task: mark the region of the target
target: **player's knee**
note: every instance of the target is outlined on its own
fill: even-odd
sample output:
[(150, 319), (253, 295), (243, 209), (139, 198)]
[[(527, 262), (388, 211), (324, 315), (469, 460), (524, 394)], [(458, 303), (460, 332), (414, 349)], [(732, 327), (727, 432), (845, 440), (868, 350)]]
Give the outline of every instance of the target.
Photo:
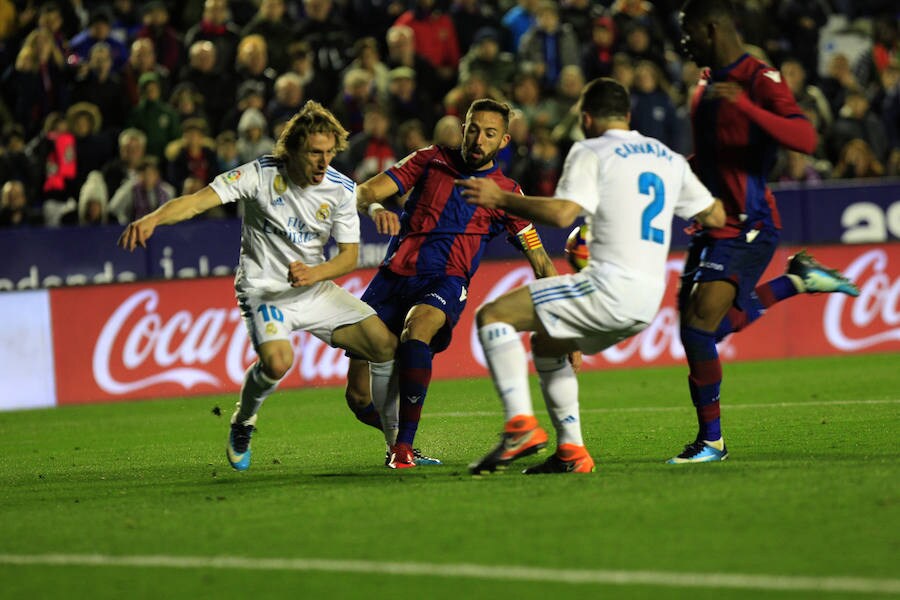
[(500, 319), (495, 302), (489, 302), (484, 304), (477, 309), (476, 316), (476, 322), (479, 328), (498, 321)]
[(347, 387), (345, 391), (345, 398), (348, 405), (352, 408), (364, 408), (369, 404), (370, 400), (368, 390), (364, 390), (357, 386), (352, 381), (348, 381)]

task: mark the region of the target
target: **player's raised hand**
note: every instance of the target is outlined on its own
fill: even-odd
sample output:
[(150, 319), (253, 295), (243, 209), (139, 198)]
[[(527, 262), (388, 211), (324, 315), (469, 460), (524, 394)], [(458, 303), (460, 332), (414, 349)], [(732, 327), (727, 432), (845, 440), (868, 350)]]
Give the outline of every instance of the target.
[(400, 230), (400, 226), (399, 217), (393, 211), (382, 208), (377, 210), (373, 211), (372, 218), (376, 226), (378, 233), (393, 236), (399, 234)]
[(156, 225), (152, 219), (142, 218), (129, 224), (123, 232), (117, 242), (118, 246), (129, 251), (133, 251), (138, 246), (146, 249), (146, 242), (152, 235)]
[(467, 179), (460, 179), (454, 180), (454, 184), (463, 188), (462, 195), (470, 204), (475, 204), (487, 208), (497, 208), (502, 206), (500, 205), (504, 193), (494, 180), (484, 177), (474, 177)]
[(709, 93), (713, 99), (724, 99), (734, 103), (738, 102), (745, 93), (742, 87), (738, 83), (732, 82), (721, 82), (710, 85)]
[(315, 267), (311, 267), (300, 261), (293, 261), (289, 266), (288, 281), (292, 287), (299, 287), (311, 285), (321, 280), (316, 276), (317, 270)]
[(576, 351), (568, 354), (568, 359), (573, 369), (573, 371), (577, 374), (580, 370), (583, 363), (583, 355), (581, 351)]

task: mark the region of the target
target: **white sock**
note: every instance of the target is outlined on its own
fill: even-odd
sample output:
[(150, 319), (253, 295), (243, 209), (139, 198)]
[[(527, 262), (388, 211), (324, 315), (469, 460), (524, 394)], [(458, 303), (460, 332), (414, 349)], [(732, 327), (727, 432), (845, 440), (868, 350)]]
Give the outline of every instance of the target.
[(534, 415), (533, 411), (528, 379), (528, 369), (527, 354), (518, 334), (512, 326), (506, 323), (496, 322), (479, 328), (478, 335), (497, 391), (503, 401), (506, 421), (517, 415)]
[(547, 409), (557, 433), (557, 445), (570, 444), (584, 446), (580, 420), (578, 396), (579, 392), (578, 380), (574, 371), (566, 356), (549, 358), (535, 356), (534, 361), (539, 377), (542, 391)]
[(236, 409), (231, 419), (231, 423), (255, 424), (256, 415), (265, 399), (276, 389), (280, 380), (273, 379), (266, 375), (257, 361), (247, 369), (241, 391), (239, 400), (236, 405)]
[(369, 363), (371, 392), (372, 400), (380, 416), (384, 435), (386, 443), (390, 446), (396, 443), (399, 427), (399, 397), (397, 373), (394, 368), (395, 361), (392, 360), (380, 363)]

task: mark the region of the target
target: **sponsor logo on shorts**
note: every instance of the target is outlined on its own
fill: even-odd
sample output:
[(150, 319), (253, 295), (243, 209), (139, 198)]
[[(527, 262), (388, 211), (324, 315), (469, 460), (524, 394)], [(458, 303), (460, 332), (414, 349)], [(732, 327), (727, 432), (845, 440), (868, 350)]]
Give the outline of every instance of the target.
[(714, 270), (719, 271), (725, 271), (724, 265), (708, 261), (701, 261), (699, 266), (702, 268)]
[(237, 182), (241, 178), (242, 174), (240, 170), (236, 169), (230, 171), (224, 175), (224, 181), (228, 184), (232, 184)]
[(428, 294), (427, 293), (426, 297), (433, 297), (437, 299), (442, 305), (446, 305), (447, 304), (446, 300), (442, 298), (439, 294), (433, 292)]

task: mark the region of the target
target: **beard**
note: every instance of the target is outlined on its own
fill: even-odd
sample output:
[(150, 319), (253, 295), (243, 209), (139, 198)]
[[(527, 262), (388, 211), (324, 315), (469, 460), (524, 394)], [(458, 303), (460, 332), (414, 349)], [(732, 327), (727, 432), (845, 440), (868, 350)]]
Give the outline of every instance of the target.
[(482, 151), (481, 156), (476, 158), (471, 155), (472, 147), (464, 148), (463, 155), (463, 159), (467, 167), (473, 170), (478, 170), (492, 162), (500, 149), (497, 149), (491, 152), (486, 152)]

